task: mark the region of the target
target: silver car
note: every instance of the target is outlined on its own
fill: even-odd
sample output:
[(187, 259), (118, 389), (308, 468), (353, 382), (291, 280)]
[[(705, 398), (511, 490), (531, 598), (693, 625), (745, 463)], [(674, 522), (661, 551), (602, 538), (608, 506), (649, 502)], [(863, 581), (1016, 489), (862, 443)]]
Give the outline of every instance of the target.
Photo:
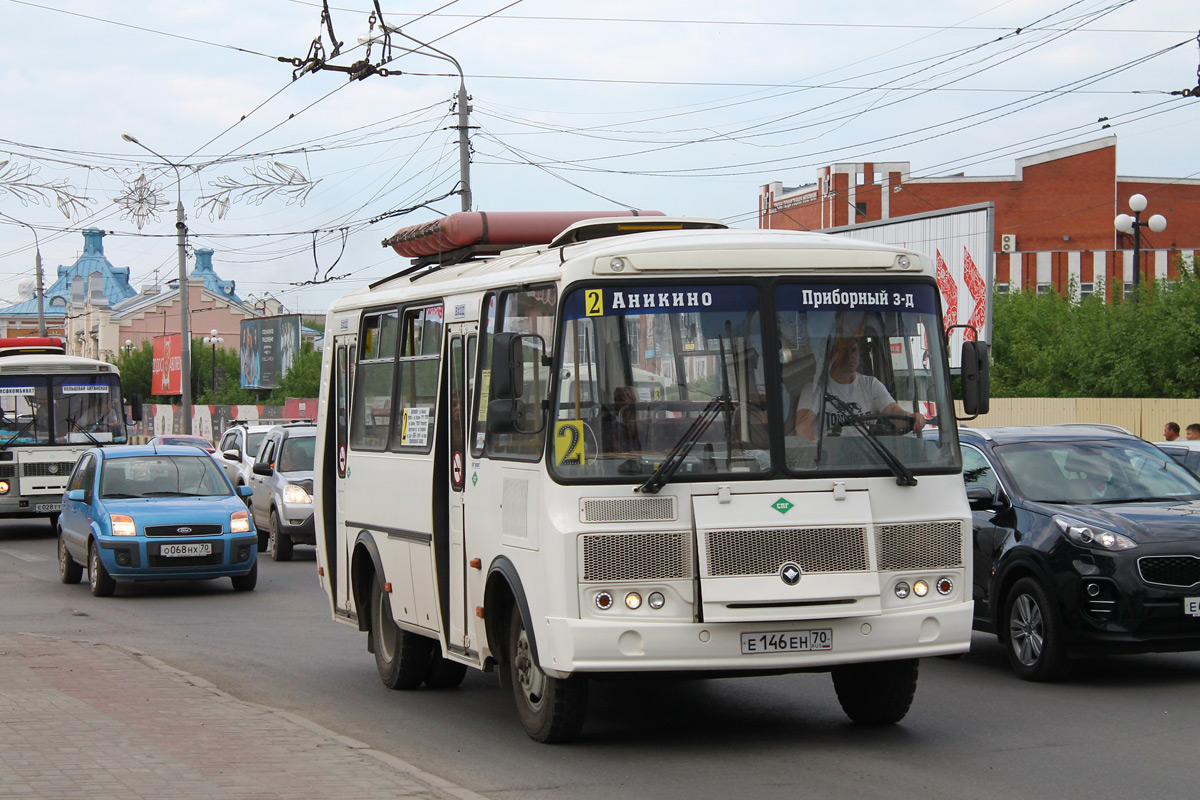
[(261, 444), (273, 425), (253, 425), (235, 421), (232, 426), (226, 430), (219, 441), (217, 449), (220, 453), (217, 460), (235, 487), (242, 485), (251, 485), (251, 469)]
[(313, 497), (313, 470), (316, 440), (316, 425), (312, 423), (293, 423), (273, 427), (262, 442), (251, 470), (250, 483), (253, 489), (251, 511), (259, 532), (259, 550), (269, 549), (274, 561), (286, 561), (292, 558), (294, 544), (315, 544), (315, 527)]

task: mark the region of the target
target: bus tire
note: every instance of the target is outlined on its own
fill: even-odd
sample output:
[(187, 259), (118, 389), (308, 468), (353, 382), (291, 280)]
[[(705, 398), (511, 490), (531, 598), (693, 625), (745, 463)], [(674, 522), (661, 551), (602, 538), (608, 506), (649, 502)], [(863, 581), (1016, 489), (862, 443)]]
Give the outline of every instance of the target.
[(113, 595), (115, 590), (115, 581), (108, 572), (102, 562), (97, 544), (93, 541), (90, 545), (89, 552), (89, 581), (92, 595), (96, 597), (109, 597)]
[(65, 584), (78, 584), (82, 577), (83, 569), (81, 565), (74, 561), (68, 552), (61, 532), (59, 532), (58, 541), (58, 563), (61, 582)]
[(433, 647), (436, 643), (432, 640), (400, 629), (393, 620), (389, 594), (384, 591), (380, 578), (377, 573), (372, 579), (370, 635), (378, 672), (382, 681), (389, 689), (410, 690), (419, 687), (429, 673)]
[(863, 725), (888, 725), (897, 723), (905, 717), (913, 701), (917, 684), (919, 663), (917, 659), (902, 660), (835, 666), (831, 672), (835, 689), (841, 708), (853, 722)]
[(519, 717), (528, 735), (534, 740), (544, 743), (559, 743), (571, 741), (580, 734), (585, 720), (588, 696), (588, 682), (582, 675), (561, 679), (546, 675), (536, 663), (525, 626), (518, 608), (514, 604), (509, 625), (507, 669), (514, 694)]
[(464, 680), (468, 665), (445, 658), (439, 647), (434, 649), (428, 672), (425, 678), (425, 685), (431, 689), (450, 689), (458, 687)]

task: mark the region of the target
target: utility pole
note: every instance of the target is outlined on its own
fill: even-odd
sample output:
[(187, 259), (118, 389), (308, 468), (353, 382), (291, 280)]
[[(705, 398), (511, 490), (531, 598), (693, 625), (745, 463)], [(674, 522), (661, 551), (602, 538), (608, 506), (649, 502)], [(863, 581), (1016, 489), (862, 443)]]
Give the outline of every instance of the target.
[(180, 301), (181, 363), (181, 398), (182, 434), (192, 434), (192, 428), (191, 350), (189, 296), (189, 289), (186, 265), (186, 239), (187, 229), (181, 197), (181, 175), (178, 164), (173, 163), (129, 134), (122, 134), (123, 139), (146, 150), (174, 169), (177, 177), (177, 193), (176, 222), (178, 253), (178, 266)]

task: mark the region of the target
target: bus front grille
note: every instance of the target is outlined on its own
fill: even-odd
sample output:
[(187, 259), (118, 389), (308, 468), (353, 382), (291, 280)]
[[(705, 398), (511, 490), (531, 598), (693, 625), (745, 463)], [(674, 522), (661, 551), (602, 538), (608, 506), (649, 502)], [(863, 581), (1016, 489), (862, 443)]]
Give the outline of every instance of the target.
[(952, 521), (905, 524), (882, 525), (876, 526), (876, 541), (879, 569), (885, 571), (961, 567), (963, 563), (962, 523)]
[(805, 572), (841, 572), (867, 570), (869, 564), (866, 531), (865, 527), (815, 527), (811, 528), (773, 528), (703, 532), (707, 556), (706, 575), (712, 577), (777, 575), (783, 563), (794, 562)]
[(22, 464), (22, 476), (27, 477), (45, 477), (50, 476), (67, 477), (73, 469), (74, 462), (66, 461), (56, 461), (54, 462), (27, 462)]
[(654, 533), (602, 534), (587, 534), (582, 536), (583, 564), (582, 581), (626, 581), (688, 579), (692, 578), (691, 532), (659, 532)]
[(588, 523), (597, 522), (604, 523), (611, 522), (672, 521), (676, 520), (675, 500), (673, 496), (655, 497), (582, 499), (580, 510), (580, 521)]

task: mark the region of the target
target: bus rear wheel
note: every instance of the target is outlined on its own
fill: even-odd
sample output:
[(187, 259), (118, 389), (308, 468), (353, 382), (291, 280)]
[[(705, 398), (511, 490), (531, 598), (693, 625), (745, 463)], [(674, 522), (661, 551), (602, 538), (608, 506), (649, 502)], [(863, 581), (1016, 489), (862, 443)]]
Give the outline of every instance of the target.
[(519, 718), (527, 733), (534, 740), (545, 743), (558, 743), (571, 741), (580, 734), (585, 720), (588, 696), (588, 684), (586, 678), (579, 676), (561, 679), (546, 675), (537, 663), (519, 609), (514, 605), (509, 625), (508, 660), (509, 679), (513, 689)]
[(372, 579), (370, 637), (379, 675), (384, 685), (391, 689), (410, 690), (419, 687), (428, 675), (433, 652), (434, 640), (404, 631), (396, 625), (392, 615), (389, 594), (384, 591), (381, 578), (377, 575)]
[(865, 725), (890, 725), (898, 722), (906, 716), (914, 697), (917, 683), (919, 662), (916, 658), (894, 661), (845, 665), (832, 668), (832, 677), (838, 699), (844, 711), (853, 722)]

